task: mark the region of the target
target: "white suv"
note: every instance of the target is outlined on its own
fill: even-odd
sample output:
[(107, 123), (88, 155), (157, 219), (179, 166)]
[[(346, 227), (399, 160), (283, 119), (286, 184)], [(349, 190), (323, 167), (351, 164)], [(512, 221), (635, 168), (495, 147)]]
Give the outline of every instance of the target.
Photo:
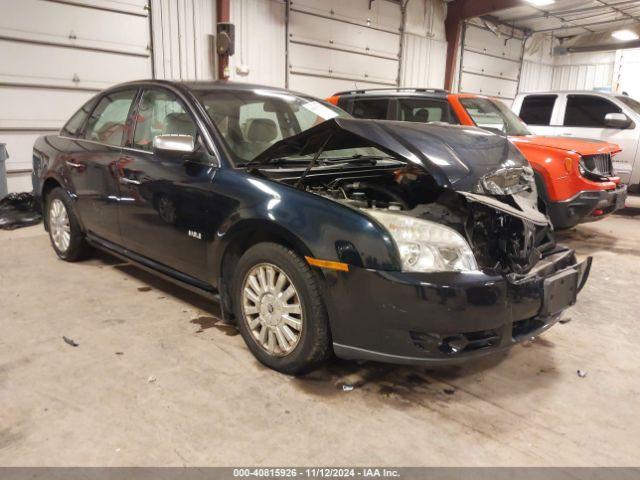
[(629, 96), (591, 91), (575, 91), (560, 92), (528, 93), (519, 94), (513, 102), (512, 109), (529, 127), (533, 133), (541, 135), (554, 135), (602, 140), (619, 145), (623, 150), (613, 158), (613, 165), (616, 175), (620, 177), (621, 181), (630, 185), (638, 185), (640, 181), (640, 160), (638, 160), (640, 135), (640, 103)]

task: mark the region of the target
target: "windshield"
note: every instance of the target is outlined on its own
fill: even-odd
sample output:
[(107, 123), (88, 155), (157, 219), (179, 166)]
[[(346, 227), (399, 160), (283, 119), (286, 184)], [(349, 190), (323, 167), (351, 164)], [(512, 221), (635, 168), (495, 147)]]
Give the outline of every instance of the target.
[(640, 102), (630, 97), (626, 96), (617, 96), (616, 98), (632, 109), (635, 113), (640, 114)]
[[(309, 97), (300, 96), (276, 90), (258, 89), (250, 90), (223, 91), (219, 90), (207, 91), (194, 91), (222, 137), (237, 166), (245, 165), (273, 144), (283, 139), (297, 134), (334, 117), (350, 117), (346, 112), (328, 103)], [(371, 148), (355, 148), (336, 151), (325, 151), (321, 158), (352, 157), (383, 155), (381, 151)], [(292, 161), (307, 159), (308, 157), (293, 156), (285, 158)]]
[(460, 98), (460, 102), (477, 126), (483, 128), (491, 130), (496, 130), (509, 136), (522, 136), (531, 134), (524, 123), (505, 105), (501, 102), (483, 98)]

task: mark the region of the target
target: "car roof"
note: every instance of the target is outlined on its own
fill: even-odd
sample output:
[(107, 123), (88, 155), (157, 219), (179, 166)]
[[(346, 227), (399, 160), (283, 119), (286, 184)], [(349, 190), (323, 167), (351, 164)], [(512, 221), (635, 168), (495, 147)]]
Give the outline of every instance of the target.
[(338, 92), (333, 95), (342, 97), (351, 95), (358, 96), (382, 96), (386, 97), (393, 96), (400, 96), (404, 97), (409, 96), (415, 96), (444, 97), (448, 94), (447, 90), (431, 88), (418, 88), (406, 87), (398, 88), (391, 87), (387, 88), (363, 89), (357, 89)]
[(105, 91), (126, 87), (149, 86), (182, 87), (195, 92), (200, 91), (244, 91), (261, 90), (291, 94), (303, 97), (312, 97), (307, 94), (293, 91), (278, 87), (249, 83), (218, 80), (204, 81), (181, 81), (153, 79), (141, 79), (118, 84), (111, 87)]
[(568, 94), (586, 94), (590, 95), (613, 96), (620, 96), (623, 94), (612, 92), (604, 92), (592, 90), (553, 90), (549, 91), (529, 92), (522, 92), (517, 94), (517, 96), (532, 95), (545, 95)]

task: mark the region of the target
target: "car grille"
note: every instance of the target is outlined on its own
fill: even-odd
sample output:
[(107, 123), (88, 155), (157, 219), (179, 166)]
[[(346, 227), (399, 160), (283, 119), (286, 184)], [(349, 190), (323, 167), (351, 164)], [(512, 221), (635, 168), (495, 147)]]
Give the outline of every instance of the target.
[(582, 157), (585, 169), (592, 173), (604, 176), (611, 176), (613, 173), (611, 155), (609, 154), (598, 154), (594, 155), (587, 155)]

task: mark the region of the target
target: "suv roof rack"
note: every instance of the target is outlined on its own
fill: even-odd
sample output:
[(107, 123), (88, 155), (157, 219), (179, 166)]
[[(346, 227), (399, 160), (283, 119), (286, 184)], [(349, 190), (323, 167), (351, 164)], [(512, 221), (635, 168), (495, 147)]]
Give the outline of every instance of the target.
[(447, 94), (450, 92), (444, 89), (415, 87), (389, 87), (387, 88), (361, 89), (349, 90), (338, 92), (333, 95), (337, 96), (339, 95), (356, 94), (360, 94), (372, 92), (383, 92), (387, 91), (396, 92), (421, 92), (430, 93)]

